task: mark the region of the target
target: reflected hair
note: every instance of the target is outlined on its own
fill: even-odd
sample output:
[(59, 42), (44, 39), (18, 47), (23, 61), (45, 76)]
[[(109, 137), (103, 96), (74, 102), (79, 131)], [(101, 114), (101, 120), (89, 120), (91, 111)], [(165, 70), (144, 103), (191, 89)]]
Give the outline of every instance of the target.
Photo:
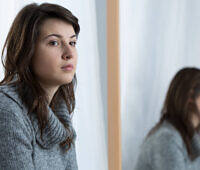
[[(32, 68), (32, 60), (35, 52), (36, 44), (40, 34), (40, 30), (41, 26), (45, 20), (52, 18), (59, 19), (73, 26), (77, 38), (80, 31), (80, 27), (77, 18), (67, 9), (61, 6), (55, 4), (45, 3), (40, 5), (33, 3), (28, 5), (21, 9), (15, 18), (12, 24), (3, 47), (2, 56), (2, 62), (5, 70), (3, 79), (0, 83), (0, 85), (13, 84), (17, 85), (22, 102), (27, 106), (28, 110), (28, 114), (33, 113), (37, 115), (42, 137), (43, 131), (48, 122), (47, 97), (46, 93), (37, 80)], [(75, 106), (75, 96), (74, 92), (77, 82), (75, 74), (71, 83), (60, 86), (53, 98), (50, 104), (50, 106), (54, 112), (56, 104), (58, 104), (60, 99), (63, 99), (66, 104), (68, 113), (71, 114), (73, 113)], [(67, 151), (70, 147), (73, 142), (73, 136), (71, 131), (71, 135), (63, 142), (59, 144), (62, 146), (67, 145)], [(69, 125), (60, 118), (59, 118), (67, 130), (70, 130)]]
[(164, 103), (164, 105), (161, 112), (161, 116), (160, 120), (156, 125), (149, 133), (147, 137), (147, 138), (155, 132), (160, 126), (164, 121), (168, 121), (170, 123), (177, 129), (181, 136), (186, 146), (188, 155), (192, 161), (196, 158), (195, 154), (192, 150), (192, 138), (197, 130), (199, 133), (199, 127), (195, 128), (192, 124), (192, 116), (195, 116), (198, 120), (200, 123), (200, 115), (199, 111), (197, 107), (196, 100), (200, 95), (200, 70), (197, 68), (192, 68), (194, 67), (190, 68), (184, 68), (177, 72), (177, 73), (172, 80), (169, 87)]

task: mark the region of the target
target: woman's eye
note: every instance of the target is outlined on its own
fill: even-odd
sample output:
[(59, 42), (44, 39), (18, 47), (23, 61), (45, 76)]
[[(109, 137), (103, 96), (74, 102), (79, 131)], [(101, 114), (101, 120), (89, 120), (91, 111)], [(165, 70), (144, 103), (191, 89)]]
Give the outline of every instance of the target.
[(53, 46), (58, 46), (60, 44), (56, 41), (50, 41), (49, 44)]
[(76, 41), (72, 41), (71, 43), (70, 41), (70, 45), (75, 47), (76, 45)]

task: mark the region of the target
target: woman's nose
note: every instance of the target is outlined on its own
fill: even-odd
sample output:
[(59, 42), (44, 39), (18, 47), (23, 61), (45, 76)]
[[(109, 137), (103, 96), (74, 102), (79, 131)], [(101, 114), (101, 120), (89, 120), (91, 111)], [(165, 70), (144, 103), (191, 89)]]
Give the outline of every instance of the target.
[(64, 60), (68, 60), (72, 58), (73, 57), (72, 54), (63, 54), (62, 57)]
[(73, 56), (73, 52), (71, 48), (67, 45), (64, 47), (64, 51), (62, 57), (62, 58), (66, 60), (71, 59)]

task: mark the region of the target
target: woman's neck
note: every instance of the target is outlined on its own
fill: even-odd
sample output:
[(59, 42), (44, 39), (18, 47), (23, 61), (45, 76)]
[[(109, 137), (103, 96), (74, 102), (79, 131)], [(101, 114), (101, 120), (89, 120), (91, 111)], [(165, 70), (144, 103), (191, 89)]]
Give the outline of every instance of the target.
[(41, 85), (45, 92), (47, 96), (48, 102), (48, 104), (50, 104), (52, 99), (59, 87), (60, 86), (50, 86), (42, 84)]

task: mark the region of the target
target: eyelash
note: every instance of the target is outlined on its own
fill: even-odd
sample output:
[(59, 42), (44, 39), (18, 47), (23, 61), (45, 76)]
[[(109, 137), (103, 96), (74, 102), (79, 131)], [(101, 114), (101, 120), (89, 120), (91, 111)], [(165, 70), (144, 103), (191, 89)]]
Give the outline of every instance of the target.
[[(53, 40), (55, 41), (51, 41), (50, 40), (49, 45), (54, 46), (58, 46), (59, 45), (58, 41)], [(57, 45), (53, 44), (56, 43), (57, 43)]]
[[(49, 44), (53, 46), (58, 46), (59, 44), (59, 42), (54, 40), (55, 41), (50, 41)], [(71, 41), (69, 44), (74, 47), (76, 46), (76, 41)], [(57, 45), (53, 44), (56, 43), (57, 43)]]
[(70, 41), (70, 46), (71, 44), (74, 48), (76, 45), (76, 41), (72, 41), (71, 43)]

